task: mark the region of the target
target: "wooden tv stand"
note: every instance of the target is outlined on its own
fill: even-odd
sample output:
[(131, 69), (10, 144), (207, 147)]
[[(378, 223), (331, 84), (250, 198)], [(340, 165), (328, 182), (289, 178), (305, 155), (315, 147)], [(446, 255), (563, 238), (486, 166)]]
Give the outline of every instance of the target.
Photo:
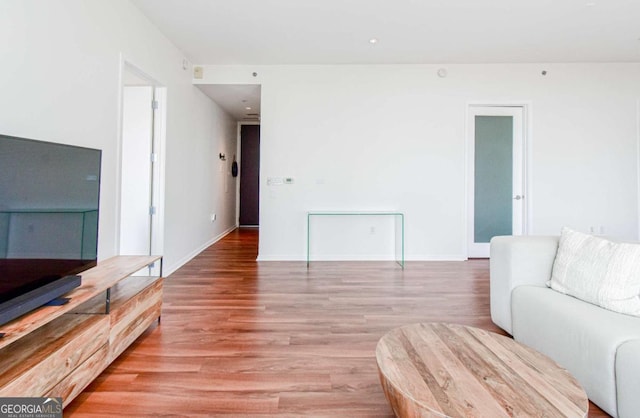
[(101, 262), (95, 267), (82, 273), (82, 285), (64, 296), (70, 298), (67, 304), (60, 306), (43, 306), (0, 327), (0, 332), (5, 334), (0, 340), (0, 397), (62, 397), (65, 407), (161, 315), (163, 277), (131, 276), (144, 268), (157, 262), (162, 263), (162, 258), (158, 256), (117, 256)]

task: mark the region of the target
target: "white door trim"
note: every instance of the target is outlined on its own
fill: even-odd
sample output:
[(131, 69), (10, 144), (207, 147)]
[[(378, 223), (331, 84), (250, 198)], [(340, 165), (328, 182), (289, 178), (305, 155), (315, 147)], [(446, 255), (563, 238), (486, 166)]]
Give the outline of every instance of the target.
[(640, 97), (636, 102), (636, 157), (637, 194), (637, 222), (638, 224), (637, 239), (640, 240)]
[(521, 170), (514, 170), (514, 193), (518, 184), (520, 192), (515, 194), (525, 197), (519, 202), (521, 207), (519, 220), (514, 217), (514, 231), (520, 231), (524, 235), (528, 234), (530, 227), (530, 208), (531, 203), (529, 183), (529, 147), (530, 127), (528, 122), (530, 118), (530, 105), (522, 102), (514, 103), (496, 103), (476, 102), (474, 103), (467, 103), (465, 123), (465, 200), (466, 204), (465, 217), (465, 235), (466, 257), (489, 257), (489, 244), (482, 246), (472, 245), (474, 233), (473, 229), (474, 213), (474, 195), (475, 173), (474, 169), (475, 147), (474, 117), (481, 109), (483, 114), (500, 116), (511, 113), (505, 111), (517, 109), (521, 111), (521, 126), (514, 126), (514, 130), (520, 131), (520, 146), (514, 146), (514, 151), (522, 155), (515, 155), (514, 160), (520, 160)]
[(156, 158), (153, 165), (152, 196), (152, 204), (156, 209), (155, 214), (152, 218), (151, 254), (162, 255), (164, 251), (164, 226), (165, 176), (166, 124), (167, 93), (166, 88), (161, 83), (120, 54), (120, 76), (118, 104), (119, 115), (118, 124), (118, 137), (117, 152), (118, 158), (115, 224), (115, 253), (120, 255), (121, 227), (121, 220), (122, 170), (123, 124), (125, 73), (130, 72), (150, 85), (154, 87), (154, 96), (159, 106), (154, 112), (154, 121), (152, 142)]

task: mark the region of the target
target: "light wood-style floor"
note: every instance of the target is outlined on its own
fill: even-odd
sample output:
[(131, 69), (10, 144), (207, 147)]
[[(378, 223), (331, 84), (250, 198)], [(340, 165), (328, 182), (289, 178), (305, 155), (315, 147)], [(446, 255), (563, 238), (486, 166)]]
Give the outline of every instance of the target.
[[(454, 322), (500, 332), (489, 318), (488, 260), (472, 260), (465, 262), (409, 262), (404, 271), (393, 262), (314, 262), (308, 270), (304, 262), (256, 262), (258, 235), (257, 229), (238, 229), (206, 250), (165, 280), (162, 324), (152, 327), (117, 360), (65, 410), (65, 417), (102, 416), (255, 416), (392, 417), (378, 379), (375, 357), (376, 342), (392, 328), (416, 322)], [(602, 411), (591, 405), (590, 417), (607, 417)]]

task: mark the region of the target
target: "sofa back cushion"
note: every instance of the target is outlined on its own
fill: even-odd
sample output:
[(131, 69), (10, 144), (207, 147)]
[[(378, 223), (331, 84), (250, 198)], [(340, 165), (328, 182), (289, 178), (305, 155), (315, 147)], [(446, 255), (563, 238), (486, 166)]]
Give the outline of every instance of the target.
[(557, 254), (553, 266), (551, 280), (546, 284), (553, 289), (610, 310), (631, 315), (640, 316), (640, 245), (627, 243), (615, 243), (606, 239), (578, 232), (565, 227), (562, 231)]

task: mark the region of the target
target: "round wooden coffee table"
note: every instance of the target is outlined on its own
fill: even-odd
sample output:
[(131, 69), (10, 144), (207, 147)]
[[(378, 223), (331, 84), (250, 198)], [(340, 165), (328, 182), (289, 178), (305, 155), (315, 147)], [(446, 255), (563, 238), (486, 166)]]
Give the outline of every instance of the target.
[(548, 357), (507, 337), (479, 329), (460, 325), (437, 323), (425, 323), (405, 326), (393, 330), (380, 339), (377, 346), (376, 355), (380, 378), (385, 394), (397, 417), (586, 417), (588, 412), (588, 400), (586, 394), (574, 377)]

